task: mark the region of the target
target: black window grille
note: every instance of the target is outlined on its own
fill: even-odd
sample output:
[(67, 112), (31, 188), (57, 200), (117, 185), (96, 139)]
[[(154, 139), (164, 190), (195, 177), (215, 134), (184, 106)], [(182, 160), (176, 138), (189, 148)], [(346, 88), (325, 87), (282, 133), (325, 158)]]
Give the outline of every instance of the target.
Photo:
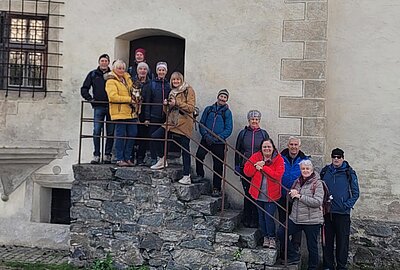
[(61, 81), (59, 74), (59, 70), (62, 66), (58, 66), (60, 54), (58, 45), (63, 41), (58, 40), (60, 28), (60, 18), (59, 7), (63, 2), (48, 0), (8, 0), (8, 10), (2, 10), (0, 20), (0, 32), (1, 36), (0, 45), (0, 59), (1, 63), (0, 80), (0, 90), (4, 90), (7, 97), (10, 92), (18, 91), (18, 97), (23, 92), (32, 92), (33, 97), (37, 91), (45, 94), (50, 91), (57, 91), (58, 86), (57, 82)]

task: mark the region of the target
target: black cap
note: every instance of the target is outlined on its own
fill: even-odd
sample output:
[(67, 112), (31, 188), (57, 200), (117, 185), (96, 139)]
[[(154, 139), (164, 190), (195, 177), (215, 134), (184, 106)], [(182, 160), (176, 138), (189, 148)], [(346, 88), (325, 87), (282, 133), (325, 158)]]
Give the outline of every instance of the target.
[(343, 150), (339, 148), (336, 148), (332, 150), (331, 157), (337, 156), (344, 157), (344, 152)]
[(104, 54), (100, 55), (100, 56), (98, 60), (100, 61), (101, 58), (106, 58), (109, 62), (110, 60), (110, 58), (108, 54)]

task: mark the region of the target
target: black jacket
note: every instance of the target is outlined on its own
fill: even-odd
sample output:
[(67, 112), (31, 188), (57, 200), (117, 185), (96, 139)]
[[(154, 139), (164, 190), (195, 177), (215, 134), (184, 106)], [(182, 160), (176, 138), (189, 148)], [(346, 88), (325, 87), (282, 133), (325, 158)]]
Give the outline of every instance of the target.
[[(85, 100), (90, 101), (103, 101), (108, 102), (108, 97), (105, 88), (106, 81), (104, 78), (104, 74), (110, 72), (110, 69), (104, 72), (99, 67), (96, 69), (91, 71), (86, 77), (81, 88), (81, 95)], [(92, 102), (92, 107), (102, 106), (104, 107), (108, 107), (108, 103), (98, 103)], [(92, 96), (89, 91), (92, 87)]]

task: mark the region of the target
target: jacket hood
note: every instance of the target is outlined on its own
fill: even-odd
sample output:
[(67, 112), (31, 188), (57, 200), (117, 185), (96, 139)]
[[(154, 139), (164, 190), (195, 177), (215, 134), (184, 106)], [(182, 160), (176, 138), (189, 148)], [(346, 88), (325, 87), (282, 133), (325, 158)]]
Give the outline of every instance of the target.
[[(106, 73), (103, 75), (105, 80), (114, 79), (119, 80), (117, 75), (113, 72), (115, 71), (111, 71), (107, 73)], [(123, 75), (123, 76), (126, 81), (129, 77), (130, 79), (130, 77), (129, 73), (125, 72)]]
[[(295, 160), (298, 156), (299, 157), (302, 159), (311, 157), (306, 155), (305, 155), (303, 151), (302, 153), (301, 149), (298, 154), (295, 158)], [(285, 149), (281, 151), (281, 155), (285, 157), (289, 157), (289, 150), (290, 149), (286, 148)]]

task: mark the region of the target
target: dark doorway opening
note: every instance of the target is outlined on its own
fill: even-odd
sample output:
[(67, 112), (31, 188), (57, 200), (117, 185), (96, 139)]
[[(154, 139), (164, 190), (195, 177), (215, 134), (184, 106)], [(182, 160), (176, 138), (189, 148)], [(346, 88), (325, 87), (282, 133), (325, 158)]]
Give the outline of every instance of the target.
[(50, 223), (59, 224), (70, 224), (70, 219), (71, 197), (71, 191), (68, 189), (60, 189), (54, 188), (52, 189), (51, 212), (51, 216)]
[(130, 42), (130, 49), (129, 66), (132, 66), (134, 61), (134, 53), (137, 48), (144, 48), (146, 51), (146, 61), (150, 68), (151, 72), (155, 74), (155, 67), (157, 62), (164, 61), (168, 63), (168, 68), (167, 79), (174, 71), (178, 71), (184, 74), (185, 45), (185, 41), (184, 39), (168, 36), (163, 36), (151, 36), (138, 39), (134, 40)]

